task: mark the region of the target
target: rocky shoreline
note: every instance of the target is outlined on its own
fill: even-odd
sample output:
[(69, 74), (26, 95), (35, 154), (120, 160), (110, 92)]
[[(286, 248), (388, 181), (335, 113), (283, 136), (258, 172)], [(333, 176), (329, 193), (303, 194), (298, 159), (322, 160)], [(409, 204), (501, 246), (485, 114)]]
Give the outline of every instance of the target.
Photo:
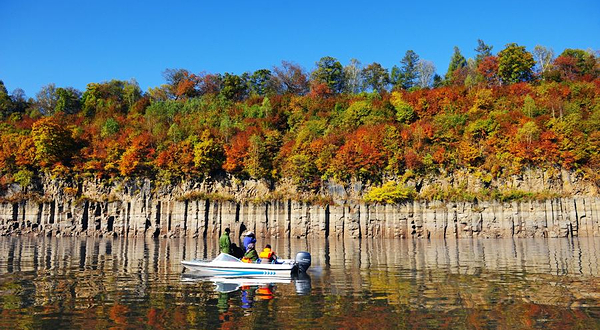
[[(561, 182), (546, 180), (545, 187), (556, 190), (576, 187), (581, 190), (569, 197), (557, 197), (544, 200), (498, 201), (433, 201), (417, 200), (396, 204), (368, 204), (358, 198), (365, 188), (359, 184), (327, 186), (327, 198), (315, 199), (284, 197), (292, 195), (290, 187), (271, 189), (265, 183), (250, 181), (239, 182), (235, 180), (185, 181), (175, 185), (155, 185), (150, 179), (134, 179), (110, 182), (99, 180), (63, 180), (44, 178), (34, 186), (23, 189), (15, 185), (4, 189), (0, 209), (0, 235), (88, 236), (217, 237), (225, 227), (231, 228), (233, 237), (239, 237), (247, 228), (255, 231), (259, 237), (288, 238), (317, 238), (334, 237), (357, 238), (371, 237), (386, 238), (468, 238), (600, 236), (600, 199), (594, 191), (595, 183), (564, 182), (564, 175)], [(521, 179), (521, 185), (532, 189), (540, 186), (536, 179), (544, 176), (533, 172), (530, 178)], [(431, 185), (432, 182), (421, 181), (411, 184)]]

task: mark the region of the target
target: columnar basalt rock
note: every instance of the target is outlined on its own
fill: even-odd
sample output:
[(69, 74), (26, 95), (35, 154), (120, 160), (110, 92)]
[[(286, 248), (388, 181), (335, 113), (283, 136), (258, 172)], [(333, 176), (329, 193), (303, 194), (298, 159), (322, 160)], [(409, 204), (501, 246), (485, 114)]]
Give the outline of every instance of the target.
[[(246, 189), (243, 183), (212, 182), (185, 182), (179, 185), (154, 187), (150, 180), (142, 179), (110, 183), (98, 180), (85, 180), (77, 183), (46, 179), (38, 185), (37, 190), (31, 188), (25, 193), (17, 187), (7, 188), (0, 203), (0, 235), (102, 236), (191, 237), (218, 237), (227, 226), (231, 229), (232, 237), (240, 237), (245, 230), (254, 230), (258, 237), (275, 238), (320, 238), (327, 237), (350, 238), (374, 237), (391, 238), (467, 238), (600, 236), (600, 198), (595, 194), (582, 194), (572, 197), (552, 198), (541, 201), (527, 200), (506, 202), (494, 201), (451, 202), (435, 201), (407, 201), (397, 204), (366, 204), (358, 195), (359, 185), (354, 185), (346, 192), (342, 186), (337, 185), (328, 190), (335, 192), (329, 202), (310, 203), (310, 199), (280, 198), (269, 200), (265, 188), (254, 182)], [(544, 176), (528, 174), (523, 178), (511, 180), (509, 185), (540, 184)], [(567, 188), (573, 191), (581, 188), (570, 183)]]
[(342, 237), (344, 230), (345, 209), (343, 205), (339, 205), (335, 204), (330, 206), (329, 209), (330, 229), (331, 227), (330, 235), (336, 237)]
[(267, 212), (269, 227), (268, 236), (275, 238), (279, 238), (288, 237), (288, 229), (289, 223), (288, 219), (287, 204), (285, 201), (276, 200), (269, 203), (269, 206)]
[(290, 219), (291, 217), (290, 230), (290, 236), (297, 238), (303, 238), (310, 237), (311, 229), (311, 212), (310, 214), (311, 205), (304, 202), (300, 202), (292, 201), (291, 204)]
[[(84, 201), (72, 207), (65, 207), (67, 200), (41, 203), (30, 200), (0, 204), (0, 225), (3, 235), (31, 233), (49, 235), (97, 235), (134, 236), (138, 235), (172, 237), (178, 236), (217, 237), (226, 226), (232, 229), (232, 235), (239, 237), (244, 229), (252, 229), (260, 237), (309, 237), (345, 237), (349, 238), (370, 237), (411, 238), (526, 237), (598, 236), (600, 232), (599, 205), (598, 198), (567, 198), (536, 202), (529, 201), (506, 203), (495, 202), (473, 203), (414, 202), (397, 205), (368, 205), (360, 203), (346, 203), (342, 205), (313, 205), (303, 202), (277, 200), (259, 204), (209, 200), (182, 201), (162, 199), (158, 201), (104, 202)], [(146, 204), (152, 205), (149, 213)]]

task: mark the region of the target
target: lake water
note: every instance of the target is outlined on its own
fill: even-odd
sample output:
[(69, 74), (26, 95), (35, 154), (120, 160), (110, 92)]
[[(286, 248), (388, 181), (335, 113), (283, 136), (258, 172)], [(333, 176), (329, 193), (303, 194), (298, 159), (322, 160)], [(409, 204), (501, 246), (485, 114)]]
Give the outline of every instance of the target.
[(215, 282), (199, 279), (183, 269), (180, 261), (190, 259), (211, 259), (218, 254), (216, 240), (188, 239), (144, 239), (0, 237), (0, 328), (13, 329), (250, 329), (404, 329), (571, 329), (600, 329), (600, 238), (562, 239), (420, 240), (293, 240), (259, 241), (258, 246), (269, 242), (280, 257), (293, 258), (298, 250), (312, 253), (312, 265), (306, 277), (271, 283), (224, 281)]

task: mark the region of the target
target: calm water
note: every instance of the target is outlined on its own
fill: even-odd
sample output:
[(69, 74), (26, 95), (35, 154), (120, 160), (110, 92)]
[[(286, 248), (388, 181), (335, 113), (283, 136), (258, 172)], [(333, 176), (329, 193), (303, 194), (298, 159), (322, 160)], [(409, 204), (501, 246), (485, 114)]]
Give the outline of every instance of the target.
[(600, 329), (600, 239), (520, 239), (447, 241), (441, 240), (282, 240), (269, 242), (281, 257), (291, 258), (300, 250), (310, 251), (313, 261), (309, 276), (276, 283), (221, 281), (217, 283), (198, 278), (184, 271), (180, 263), (184, 259), (211, 258), (217, 255), (217, 242), (187, 239), (13, 238), (0, 237), (0, 328), (29, 329), (185, 329), (314, 328), (377, 329), (401, 328), (500, 329)]

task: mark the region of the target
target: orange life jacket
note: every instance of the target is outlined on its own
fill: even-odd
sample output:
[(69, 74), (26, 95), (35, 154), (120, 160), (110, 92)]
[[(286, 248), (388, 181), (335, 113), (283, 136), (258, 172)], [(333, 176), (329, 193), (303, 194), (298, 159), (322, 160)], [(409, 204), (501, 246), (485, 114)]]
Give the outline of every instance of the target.
[(271, 261), (272, 257), (273, 259), (274, 253), (270, 248), (264, 248), (264, 250), (260, 252), (259, 257), (261, 259), (263, 259)]
[(243, 262), (248, 263), (252, 263), (252, 260), (250, 258), (244, 257), (240, 260)]

